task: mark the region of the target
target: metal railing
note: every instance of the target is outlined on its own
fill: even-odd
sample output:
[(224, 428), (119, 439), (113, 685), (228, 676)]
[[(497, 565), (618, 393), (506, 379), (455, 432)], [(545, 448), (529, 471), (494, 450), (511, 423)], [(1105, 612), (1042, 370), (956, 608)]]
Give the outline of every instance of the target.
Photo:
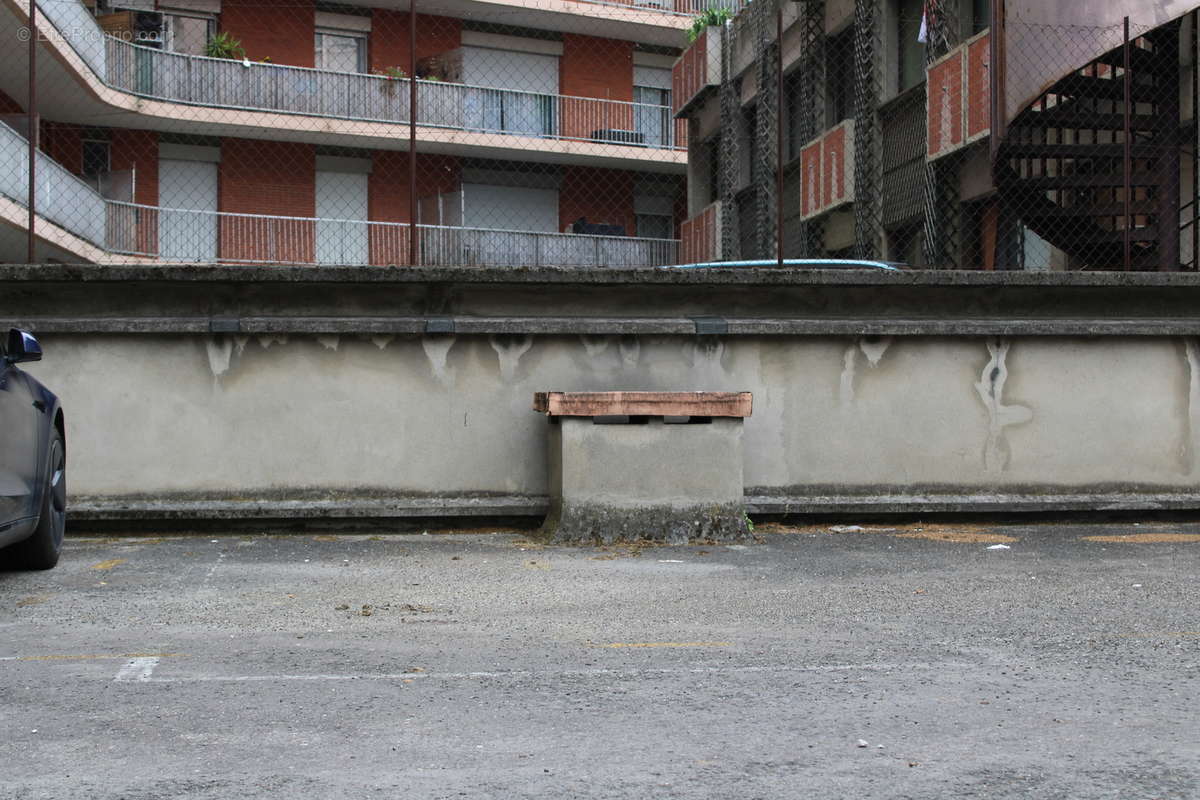
[[(101, 247), (105, 247), (105, 200), (93, 188), (39, 150), (36, 157), (36, 189), (35, 207), (38, 214), (92, 244)], [(0, 193), (26, 208), (28, 203), (28, 140), (8, 125), (0, 123)]]
[(678, 262), (678, 240), (495, 230), (491, 229), (461, 228), (420, 225), (422, 263), (431, 266), (558, 266), (624, 268), (668, 265)]
[[(105, 38), (107, 72), (101, 75), (107, 85), (146, 98), (194, 105), (328, 117), (374, 122), (403, 123), (409, 122), (409, 81), (380, 75), (351, 73), (265, 63), (214, 58), (163, 51), (111, 37)], [(418, 124), (466, 131), (621, 144), (658, 149), (686, 149), (683, 124), (674, 120), (668, 106), (481, 87), (440, 81), (417, 80)]]
[(684, 17), (693, 17), (709, 9), (727, 9), (736, 14), (748, 0), (579, 0), (594, 5), (628, 8)]
[[(380, 265), (407, 264), (411, 225), (403, 223), (277, 216), (165, 208), (107, 199), (40, 150), (37, 155), (36, 213), (78, 237), (111, 253), (193, 263), (262, 263)], [(553, 266), (628, 268), (678, 263), (678, 240), (418, 225), (420, 264), (428, 266)], [(24, 208), (28, 195), (28, 141), (11, 127), (0, 122), (0, 192)]]
[[(163, 208), (107, 200), (108, 249), (112, 252), (181, 262), (266, 263), (360, 265), (406, 265), (411, 225), (403, 223), (276, 216)], [(552, 266), (629, 268), (677, 263), (679, 241), (673, 240), (417, 225), (420, 264), (424, 266)]]

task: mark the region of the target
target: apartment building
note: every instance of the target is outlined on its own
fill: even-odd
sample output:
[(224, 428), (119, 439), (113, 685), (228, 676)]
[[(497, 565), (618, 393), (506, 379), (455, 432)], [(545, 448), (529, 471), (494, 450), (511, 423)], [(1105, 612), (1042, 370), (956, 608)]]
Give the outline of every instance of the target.
[(0, 260), (23, 262), (28, 228), (30, 100), (39, 118), (34, 202), (38, 260), (408, 265), (545, 265), (640, 266), (677, 262), (679, 229), (686, 216), (686, 125), (673, 117), (671, 73), (695, 11), (683, 1), (637, 0), (632, 4), (560, 0), (417, 0), (416, 8), (379, 1), (331, 5), (309, 0), (0, 0), (0, 27), (22, 43), (33, 1), (39, 35), (32, 98), (26, 44), (8, 48), (0, 60)]
[(1138, 0), (1099, 3), (1016, 0), (806, 0), (751, 4), (727, 24), (711, 27), (681, 57), (674, 71), (674, 111), (689, 124), (688, 218), (681, 227), (684, 261), (793, 257), (852, 257), (901, 261), (916, 267), (986, 269), (1196, 269), (1197, 242), (1196, 124), (1197, 3)]

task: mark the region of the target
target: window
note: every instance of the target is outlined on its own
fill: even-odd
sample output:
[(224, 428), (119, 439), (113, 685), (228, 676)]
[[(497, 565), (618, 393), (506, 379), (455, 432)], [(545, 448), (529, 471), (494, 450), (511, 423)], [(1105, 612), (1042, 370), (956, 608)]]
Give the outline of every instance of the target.
[(797, 157), (805, 143), (802, 139), (805, 111), (802, 107), (804, 71), (802, 67), (793, 71), (785, 76), (785, 103), (787, 127), (787, 160), (791, 160)]
[(854, 55), (854, 30), (852, 25), (844, 31), (828, 39), (826, 55), (827, 94), (825, 127), (833, 127), (854, 114), (854, 85), (856, 66)]
[(639, 213), (635, 215), (637, 228), (636, 236), (640, 238), (667, 239), (672, 239), (674, 227), (672, 216), (660, 214), (645, 214)]
[(641, 136), (642, 144), (653, 147), (670, 146), (673, 141), (673, 117), (670, 110), (672, 77), (671, 70), (659, 67), (635, 66), (633, 82), (634, 120), (634, 128)]
[(648, 146), (668, 146), (672, 144), (672, 116), (670, 111), (671, 93), (669, 89), (639, 86), (635, 85), (633, 89), (633, 100), (635, 104), (635, 130), (642, 135), (642, 143)]
[(898, 0), (897, 48), (898, 62), (898, 92), (903, 92), (925, 81), (925, 45), (919, 39), (921, 31), (923, 15), (923, 0)]
[(703, 145), (703, 151), (707, 172), (708, 183), (707, 204), (715, 202), (721, 199), (722, 188), (720, 178), (721, 140), (719, 136), (715, 136)]
[(972, 0), (972, 26), (970, 32), (972, 35), (980, 33), (989, 28), (991, 21), (991, 4), (990, 0)]
[(216, 31), (216, 23), (214, 17), (168, 12), (165, 15), (165, 43), (168, 51), (192, 55), (205, 55), (208, 43)]
[(351, 73), (365, 73), (367, 65), (367, 40), (364, 35), (349, 31), (318, 30), (315, 39), (315, 65), (317, 69)]
[(100, 176), (110, 171), (110, 146), (109, 141), (85, 139), (82, 143), (82, 175), (93, 186), (97, 186)]

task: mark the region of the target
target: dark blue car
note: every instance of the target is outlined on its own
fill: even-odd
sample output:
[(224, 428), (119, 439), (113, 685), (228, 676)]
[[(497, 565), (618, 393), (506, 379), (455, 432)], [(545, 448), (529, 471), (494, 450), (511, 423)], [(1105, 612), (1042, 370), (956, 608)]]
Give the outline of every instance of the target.
[(65, 431), (63, 414), (58, 398), (36, 380), (18, 368), (16, 364), (41, 360), (42, 352), (37, 340), (27, 332), (12, 329), (0, 347), (0, 548), (0, 566), (25, 569), (50, 569), (57, 563), (63, 542), (66, 514)]

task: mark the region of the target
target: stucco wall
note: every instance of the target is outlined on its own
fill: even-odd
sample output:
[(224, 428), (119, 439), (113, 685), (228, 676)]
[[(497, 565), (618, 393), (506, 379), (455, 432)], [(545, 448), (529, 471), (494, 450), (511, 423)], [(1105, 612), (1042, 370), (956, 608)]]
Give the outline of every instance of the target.
[(0, 265), (0, 323), (34, 330), (45, 346), (46, 360), (30, 368), (65, 400), (70, 481), (75, 516), (401, 516), (545, 514), (547, 421), (530, 410), (535, 390), (751, 390), (755, 409), (744, 430), (744, 483), (750, 512), (1116, 508), (1200, 508), (1196, 439), (1200, 432), (1200, 275), (1181, 273), (1035, 273), (776, 269), (642, 270), (298, 267)]
[(1119, 505), (1142, 495), (1191, 492), (1196, 485), (1200, 403), (1195, 340), (1169, 337), (793, 337), (353, 335), (42, 335), (46, 359), (29, 370), (61, 395), (67, 412), (71, 489), (74, 496), (237, 500), (265, 489), (267, 498), (507, 495), (540, 497), (546, 493), (546, 419), (530, 410), (537, 390), (747, 390), (754, 393), (754, 415), (745, 422), (745, 485), (765, 509), (773, 496), (794, 503), (806, 498), (977, 495), (999, 499), (1011, 495), (1087, 493)]

